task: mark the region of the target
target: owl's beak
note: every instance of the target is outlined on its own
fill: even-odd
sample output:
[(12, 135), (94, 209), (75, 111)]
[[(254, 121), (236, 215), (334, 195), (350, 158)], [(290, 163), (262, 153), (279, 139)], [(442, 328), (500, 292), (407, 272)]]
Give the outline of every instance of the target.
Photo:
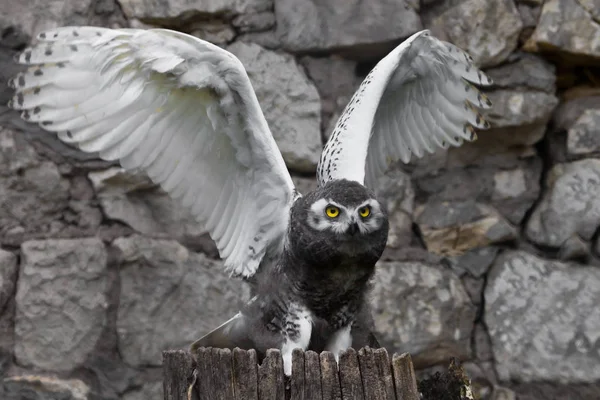
[(359, 230), (358, 224), (356, 222), (352, 222), (349, 227), (348, 226), (347, 232), (350, 236), (354, 236)]

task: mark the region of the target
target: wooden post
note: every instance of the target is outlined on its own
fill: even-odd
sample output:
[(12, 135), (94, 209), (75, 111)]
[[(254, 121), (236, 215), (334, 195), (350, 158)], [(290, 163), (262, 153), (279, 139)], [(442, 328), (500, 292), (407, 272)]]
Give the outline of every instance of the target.
[(225, 400), (232, 399), (255, 400), (372, 400), (420, 400), (411, 357), (407, 354), (393, 356), (391, 362), (385, 349), (371, 349), (367, 347), (359, 350), (349, 349), (340, 354), (339, 368), (332, 353), (324, 352), (320, 354), (310, 351), (294, 350), (292, 360), (292, 374), (290, 378), (286, 378), (283, 373), (283, 363), (279, 350), (269, 349), (261, 365), (257, 365), (256, 351), (202, 348), (197, 351), (195, 366), (190, 354), (183, 351), (167, 351), (163, 353), (164, 393), (164, 400)]
[(164, 400), (182, 400), (187, 399), (187, 391), (193, 379), (194, 370), (193, 367), (193, 361), (190, 353), (182, 351), (165, 351), (163, 354), (163, 382)]
[(418, 399), (419, 396), (415, 374), (411, 358), (407, 352), (401, 355), (394, 354), (392, 358), (392, 367), (396, 392), (397, 400), (409, 400)]

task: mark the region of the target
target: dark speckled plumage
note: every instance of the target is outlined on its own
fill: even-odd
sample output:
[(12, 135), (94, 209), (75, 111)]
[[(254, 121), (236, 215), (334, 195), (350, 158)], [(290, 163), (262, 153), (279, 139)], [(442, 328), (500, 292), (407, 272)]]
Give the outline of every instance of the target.
[[(387, 215), (384, 208), (381, 228), (372, 232), (351, 237), (345, 234), (335, 234), (329, 230), (317, 230), (306, 223), (311, 205), (323, 197), (348, 207), (357, 207), (367, 200), (375, 198), (375, 194), (361, 184), (352, 181), (336, 180), (296, 200), (292, 208), (287, 240), (281, 259), (269, 270), (265, 270), (253, 277), (252, 284), (256, 298), (243, 308), (240, 318), (234, 319), (226, 330), (221, 327), (218, 336), (213, 333), (195, 343), (195, 347), (204, 346), (254, 348), (262, 353), (269, 348), (281, 348), (286, 333), (293, 339), (298, 329), (293, 320), (300, 312), (294, 308), (299, 304), (309, 309), (313, 316), (313, 326), (308, 350), (323, 351), (330, 335), (339, 329), (352, 323), (353, 347), (371, 346), (379, 347), (371, 331), (373, 324), (370, 311), (365, 298), (369, 288), (369, 281), (375, 270), (375, 266), (386, 245), (388, 233)], [(350, 255), (342, 249), (350, 246), (355, 254)]]

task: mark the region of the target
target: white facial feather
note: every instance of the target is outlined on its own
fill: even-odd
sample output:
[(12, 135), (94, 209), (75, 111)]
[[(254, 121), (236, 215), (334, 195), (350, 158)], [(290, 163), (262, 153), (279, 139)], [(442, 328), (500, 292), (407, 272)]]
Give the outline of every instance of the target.
[[(356, 207), (347, 207), (328, 198), (322, 198), (312, 204), (308, 213), (308, 223), (313, 229), (321, 231), (330, 230), (337, 234), (345, 234), (352, 223), (357, 223), (360, 234), (368, 234), (381, 228), (384, 217), (381, 207), (378, 201), (370, 198)], [(328, 206), (336, 206), (340, 211), (339, 215), (334, 218), (327, 217), (326, 210)], [(366, 206), (370, 206), (370, 212), (369, 216), (364, 218), (360, 216), (360, 210)]]
[[(361, 234), (365, 234), (370, 233), (377, 230), (381, 228), (384, 218), (385, 218), (381, 208), (380, 204), (377, 200), (373, 199), (369, 199), (356, 208), (355, 211), (356, 215), (360, 222), (358, 224)], [(360, 217), (359, 210), (365, 206), (369, 206), (371, 211), (369, 217), (365, 218)]]

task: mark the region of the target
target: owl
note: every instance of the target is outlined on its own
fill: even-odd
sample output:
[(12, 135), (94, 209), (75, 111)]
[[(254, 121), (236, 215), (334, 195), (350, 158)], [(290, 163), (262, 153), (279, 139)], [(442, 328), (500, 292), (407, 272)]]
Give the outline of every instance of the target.
[(385, 207), (371, 189), (392, 162), (404, 161), (476, 139), (475, 130), (490, 127), (478, 110), (491, 107), (490, 100), (473, 85), (491, 85), (491, 80), (473, 65), (472, 57), (457, 47), (437, 39), (426, 30), (414, 34), (389, 53), (368, 74), (344, 110), (322, 152), (317, 169), (318, 189), (303, 195), (296, 190), (241, 61), (228, 51), (192, 36), (166, 29), (111, 29), (70, 26), (39, 33), (37, 42), (16, 57), (16, 61), (29, 67), (8, 82), (16, 91), (8, 106), (21, 111), (22, 118), (58, 135), (61, 140), (107, 160), (118, 160), (124, 169), (142, 171), (188, 211), (210, 232), (228, 272), (251, 283), (253, 298), (234, 316), (191, 346), (255, 348), (260, 354), (271, 348), (281, 349), (285, 374), (290, 375), (293, 349), (331, 350), (336, 356), (348, 347), (377, 346), (366, 297), (376, 264), (386, 246), (389, 224)]

